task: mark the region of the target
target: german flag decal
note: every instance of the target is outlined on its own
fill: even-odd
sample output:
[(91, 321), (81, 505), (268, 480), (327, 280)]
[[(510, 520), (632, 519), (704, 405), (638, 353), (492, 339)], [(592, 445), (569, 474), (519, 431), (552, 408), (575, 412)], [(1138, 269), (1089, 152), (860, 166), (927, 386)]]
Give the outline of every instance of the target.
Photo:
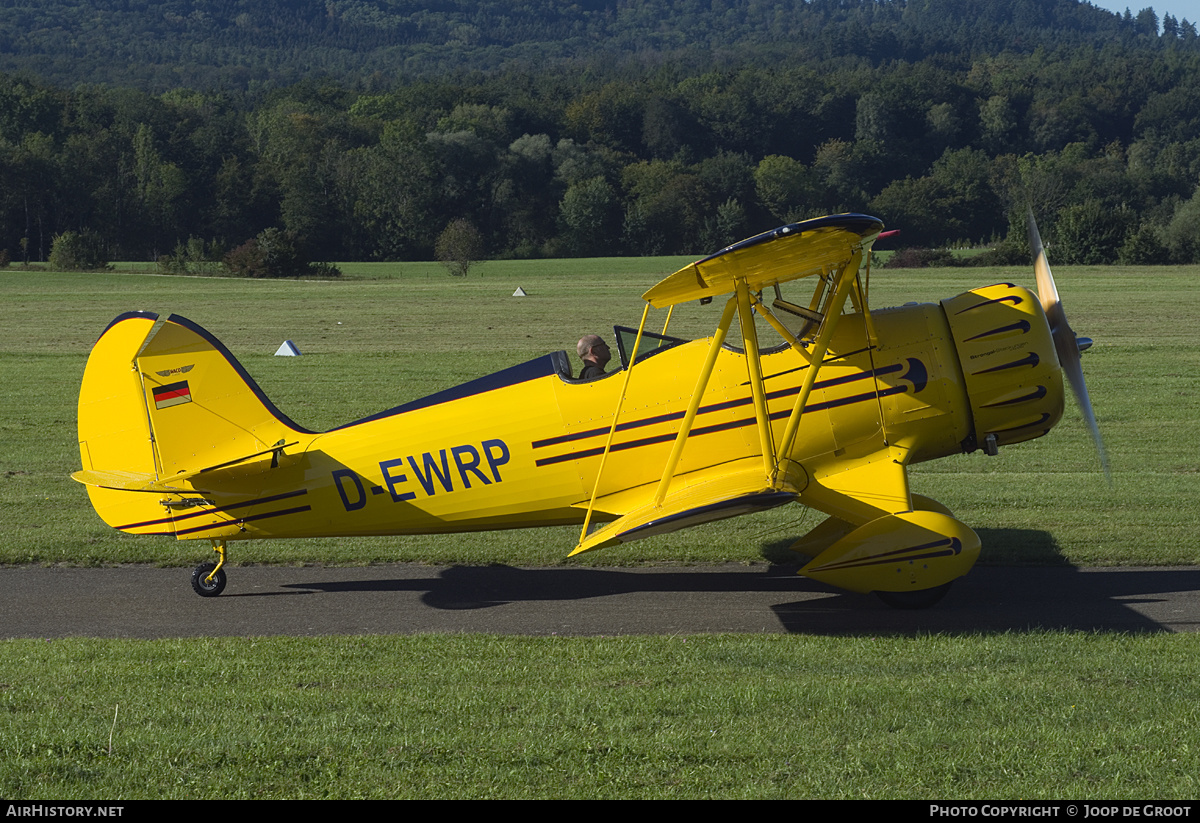
[(187, 380), (174, 383), (154, 388), (153, 393), (154, 401), (157, 409), (162, 409), (177, 405), (191, 402), (190, 389)]

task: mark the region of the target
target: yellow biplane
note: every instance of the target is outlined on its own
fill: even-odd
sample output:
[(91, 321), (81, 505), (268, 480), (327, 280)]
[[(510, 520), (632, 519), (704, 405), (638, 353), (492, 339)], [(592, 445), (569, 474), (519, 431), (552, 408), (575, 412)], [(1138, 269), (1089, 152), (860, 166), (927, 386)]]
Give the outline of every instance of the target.
[[(127, 533), (209, 539), (219, 559), (197, 566), (191, 582), (201, 596), (216, 596), (224, 589), (227, 541), (256, 538), (420, 534), (571, 524), (584, 527), (574, 554), (796, 501), (829, 516), (791, 547), (811, 559), (799, 573), (856, 592), (876, 592), (892, 606), (929, 606), (973, 566), (981, 548), (978, 536), (940, 504), (910, 491), (906, 468), (912, 463), (1025, 441), (1046, 434), (1062, 416), (1064, 369), (1100, 445), (1078, 359), (1085, 344), (1067, 326), (1031, 217), (1040, 299), (1022, 287), (1000, 283), (934, 303), (869, 311), (864, 284), (872, 245), (884, 227), (876, 217), (848, 213), (788, 225), (730, 246), (671, 275), (643, 295), (646, 305), (639, 329), (617, 329), (622, 368), (596, 381), (574, 381), (566, 353), (556, 352), (326, 432), (307, 431), (276, 409), (228, 350), (206, 331), (183, 317), (131, 312), (115, 319), (94, 344), (83, 379), (78, 412), (82, 471), (75, 473), (104, 522)], [(713, 337), (690, 341), (645, 331), (649, 309), (720, 298), (725, 305)], [(781, 285), (800, 286), (799, 302), (784, 300)], [(771, 348), (759, 340), (769, 328), (782, 340)]]

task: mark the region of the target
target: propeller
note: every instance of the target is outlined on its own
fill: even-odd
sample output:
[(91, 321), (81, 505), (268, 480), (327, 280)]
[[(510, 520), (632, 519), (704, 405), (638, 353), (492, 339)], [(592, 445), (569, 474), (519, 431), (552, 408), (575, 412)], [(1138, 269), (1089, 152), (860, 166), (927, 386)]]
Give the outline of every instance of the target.
[(1111, 484), (1111, 475), (1107, 458), (1082, 371), (1080, 353), (1092, 345), (1092, 339), (1078, 337), (1069, 325), (1050, 269), (1033, 214), (1031, 209), (1028, 215), (1028, 228), (1030, 245), (1034, 255), (1034, 265), (1039, 298), (1048, 320), (1060, 364), (1066, 375), (1094, 442), (1107, 481)]

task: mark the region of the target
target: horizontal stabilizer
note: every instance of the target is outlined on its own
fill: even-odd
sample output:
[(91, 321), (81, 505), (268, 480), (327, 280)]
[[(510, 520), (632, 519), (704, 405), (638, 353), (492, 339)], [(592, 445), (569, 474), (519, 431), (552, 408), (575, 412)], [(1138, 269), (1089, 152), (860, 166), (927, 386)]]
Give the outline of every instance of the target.
[(110, 471), (82, 470), (71, 474), (71, 478), (85, 485), (127, 491), (162, 491), (153, 487), (158, 483), (156, 475), (138, 472), (115, 470)]
[[(277, 463), (278, 457), (286, 447), (297, 445), (297, 440), (287, 444), (282, 443), (272, 448), (202, 469), (182, 472), (162, 478), (146, 473), (118, 470), (82, 470), (72, 474), (71, 478), (86, 485), (128, 491), (185, 493), (207, 490), (195, 481), (199, 476), (222, 470), (230, 470), (257, 458), (273, 455), (273, 463)], [(186, 481), (192, 488), (186, 488), (179, 484)], [(255, 467), (254, 472), (260, 471), (262, 467)]]

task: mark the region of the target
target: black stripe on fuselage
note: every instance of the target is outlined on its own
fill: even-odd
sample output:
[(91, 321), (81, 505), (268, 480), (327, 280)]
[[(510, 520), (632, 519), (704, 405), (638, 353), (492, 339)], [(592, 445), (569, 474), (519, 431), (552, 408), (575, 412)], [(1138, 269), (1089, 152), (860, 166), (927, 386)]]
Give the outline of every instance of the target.
[(125, 530), (182, 521), (223, 512), (229, 512), (248, 507), (270, 503), (306, 494), (308, 489), (301, 489), (267, 497), (221, 506), (210, 506), (202, 510), (186, 514), (174, 516), (167, 516), (162, 518), (117, 526), (117, 530)]
[[(871, 391), (819, 403), (808, 404), (806, 412), (819, 411), (846, 406), (906, 392), (906, 386), (894, 386), (879, 392)], [(751, 416), (712, 425), (694, 427), (688, 437), (697, 437), (756, 424), (756, 417)], [(534, 462), (538, 467), (601, 455), (604, 450), (603, 445), (540, 459)], [(672, 441), (677, 437), (676, 431), (659, 435), (642, 438), (612, 445), (609, 451), (616, 452)], [(790, 416), (792, 410), (784, 410), (769, 414), (769, 419), (775, 421)], [(797, 388), (773, 393), (767, 397), (773, 399), (799, 393)], [(750, 404), (751, 399), (745, 399), (716, 405), (723, 408)], [(879, 370), (879, 374), (890, 373), (904, 368), (898, 364)], [(669, 419), (684, 416), (680, 413), (659, 417)], [(607, 433), (607, 429), (598, 429), (588, 436)], [(872, 377), (874, 373), (864, 373), (854, 378)], [(706, 411), (716, 411), (717, 407), (709, 407)]]
[[(862, 372), (815, 383), (813, 390), (818, 391), (896, 372), (904, 367), (899, 364), (893, 364), (871, 372)], [(610, 428), (606, 426), (534, 441), (531, 445), (535, 449), (584, 440), (607, 434)], [(617, 424), (616, 431), (622, 432), (666, 422), (682, 419), (686, 413), (682, 410)], [(752, 404), (752, 397), (746, 397), (703, 406), (698, 411), (698, 416), (718, 412)], [(800, 387), (796, 386), (766, 393), (767, 402), (799, 394)], [(769, 380), (780, 375), (771, 375), (763, 380)]]
[(270, 512), (239, 518), (237, 520), (210, 524), (183, 530), (176, 530), (176, 535), (190, 534), (207, 530), (246, 523), (281, 516), (306, 512), (312, 509), (306, 505), (287, 509)]

